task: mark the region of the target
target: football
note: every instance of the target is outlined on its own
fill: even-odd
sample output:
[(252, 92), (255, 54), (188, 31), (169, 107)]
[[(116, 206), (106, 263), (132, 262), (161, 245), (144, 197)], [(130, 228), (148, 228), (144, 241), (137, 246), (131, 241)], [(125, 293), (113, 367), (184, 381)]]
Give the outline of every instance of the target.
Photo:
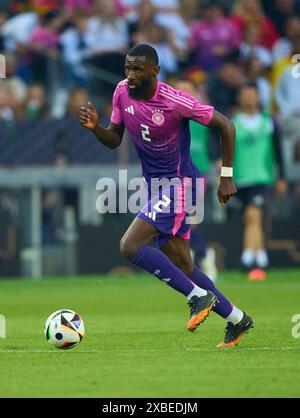
[(83, 320), (79, 314), (71, 310), (67, 309), (63, 309), (56, 311), (49, 316), (45, 323), (44, 331), (46, 339), (51, 346), (61, 349), (69, 349), (74, 347), (80, 343), (84, 336), (85, 332)]

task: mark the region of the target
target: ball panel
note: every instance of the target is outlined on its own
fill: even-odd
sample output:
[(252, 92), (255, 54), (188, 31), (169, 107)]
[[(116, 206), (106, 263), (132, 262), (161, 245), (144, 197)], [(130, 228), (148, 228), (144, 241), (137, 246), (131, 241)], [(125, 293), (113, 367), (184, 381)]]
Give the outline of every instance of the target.
[(46, 333), (49, 325), (52, 320), (53, 319), (58, 315), (64, 313), (68, 313), (72, 315), (76, 315), (77, 314), (73, 311), (68, 309), (61, 309), (52, 313), (47, 319), (45, 323), (44, 331), (46, 336)]
[(80, 343), (78, 342), (66, 342), (59, 348), (64, 349), (69, 349), (74, 347)]

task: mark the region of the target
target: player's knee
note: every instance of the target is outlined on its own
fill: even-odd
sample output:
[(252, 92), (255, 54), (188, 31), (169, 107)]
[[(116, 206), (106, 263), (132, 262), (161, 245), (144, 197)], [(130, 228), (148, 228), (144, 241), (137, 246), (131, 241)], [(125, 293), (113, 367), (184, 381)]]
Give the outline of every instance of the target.
[(131, 261), (138, 250), (138, 249), (130, 239), (123, 237), (120, 242), (120, 252), (123, 257), (130, 261)]
[(256, 223), (260, 221), (261, 219), (262, 214), (262, 210), (263, 209), (252, 206), (249, 206), (246, 211), (245, 218), (246, 222), (249, 223)]

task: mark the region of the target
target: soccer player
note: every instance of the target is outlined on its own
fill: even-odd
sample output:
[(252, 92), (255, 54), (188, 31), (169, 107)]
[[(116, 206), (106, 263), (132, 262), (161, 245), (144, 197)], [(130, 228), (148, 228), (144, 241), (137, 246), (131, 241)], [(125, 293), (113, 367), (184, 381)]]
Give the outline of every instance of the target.
[[(258, 89), (255, 84), (247, 84), (240, 89), (239, 98), (239, 111), (232, 117), (236, 128), (236, 143), (234, 169), (236, 183), (238, 187), (237, 200), (241, 202), (244, 215), (244, 235), (243, 250), (241, 258), (241, 263), (245, 269), (249, 271), (248, 279), (252, 281), (264, 280), (266, 275), (265, 271), (268, 267), (269, 263), (266, 247), (263, 225), (263, 219), (266, 200), (275, 182), (278, 196), (284, 194), (287, 186), (284, 171), (283, 158), (280, 141), (280, 134), (272, 116), (262, 111)], [(276, 176), (276, 168), (278, 168), (278, 180)]]
[[(81, 124), (92, 131), (100, 142), (106, 146), (113, 149), (121, 145), (125, 127), (132, 137), (142, 164), (143, 175), (150, 189), (155, 179), (180, 179), (176, 194), (161, 188), (158, 194), (149, 194), (148, 202), (140, 211), (122, 238), (120, 244), (120, 251), (131, 263), (145, 270), (185, 296), (190, 307), (190, 318), (187, 325), (188, 331), (194, 331), (207, 317), (212, 309), (227, 321), (225, 340), (218, 346), (223, 347), (236, 346), (240, 338), (253, 327), (253, 319), (226, 299), (216, 288), (211, 280), (194, 265), (191, 258), (189, 244), (190, 226), (186, 220), (187, 214), (185, 208), (185, 188), (200, 175), (192, 162), (189, 151), (190, 143), (189, 120), (193, 120), (199, 123), (219, 130), (221, 138), (223, 165), (218, 192), (219, 201), (223, 206), (237, 191), (232, 179), (235, 138), (235, 128), (229, 120), (210, 106), (204, 105), (191, 95), (175, 89), (157, 80), (160, 69), (156, 50), (148, 44), (138, 44), (127, 53), (125, 65), (126, 79), (120, 82), (116, 88), (113, 98), (113, 110), (109, 127), (105, 128), (99, 124), (99, 115), (91, 102), (80, 108), (79, 119)], [(182, 204), (181, 212), (176, 210), (178, 202)], [(154, 238), (156, 242), (156, 247), (148, 245)]]

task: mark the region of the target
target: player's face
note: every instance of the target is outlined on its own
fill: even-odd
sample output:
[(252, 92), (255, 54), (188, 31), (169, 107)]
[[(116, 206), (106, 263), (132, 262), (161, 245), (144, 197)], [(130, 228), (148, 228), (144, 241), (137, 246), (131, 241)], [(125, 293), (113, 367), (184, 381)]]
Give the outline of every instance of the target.
[(239, 98), (239, 101), (242, 108), (247, 108), (249, 107), (259, 109), (260, 103), (260, 98), (257, 89), (256, 89), (252, 87), (248, 87), (241, 90)]
[(128, 82), (129, 95), (134, 98), (142, 98), (145, 94), (150, 86), (152, 85), (153, 81), (157, 74), (156, 69), (151, 63), (147, 62), (146, 57), (132, 56), (127, 55), (125, 65), (125, 71)]

